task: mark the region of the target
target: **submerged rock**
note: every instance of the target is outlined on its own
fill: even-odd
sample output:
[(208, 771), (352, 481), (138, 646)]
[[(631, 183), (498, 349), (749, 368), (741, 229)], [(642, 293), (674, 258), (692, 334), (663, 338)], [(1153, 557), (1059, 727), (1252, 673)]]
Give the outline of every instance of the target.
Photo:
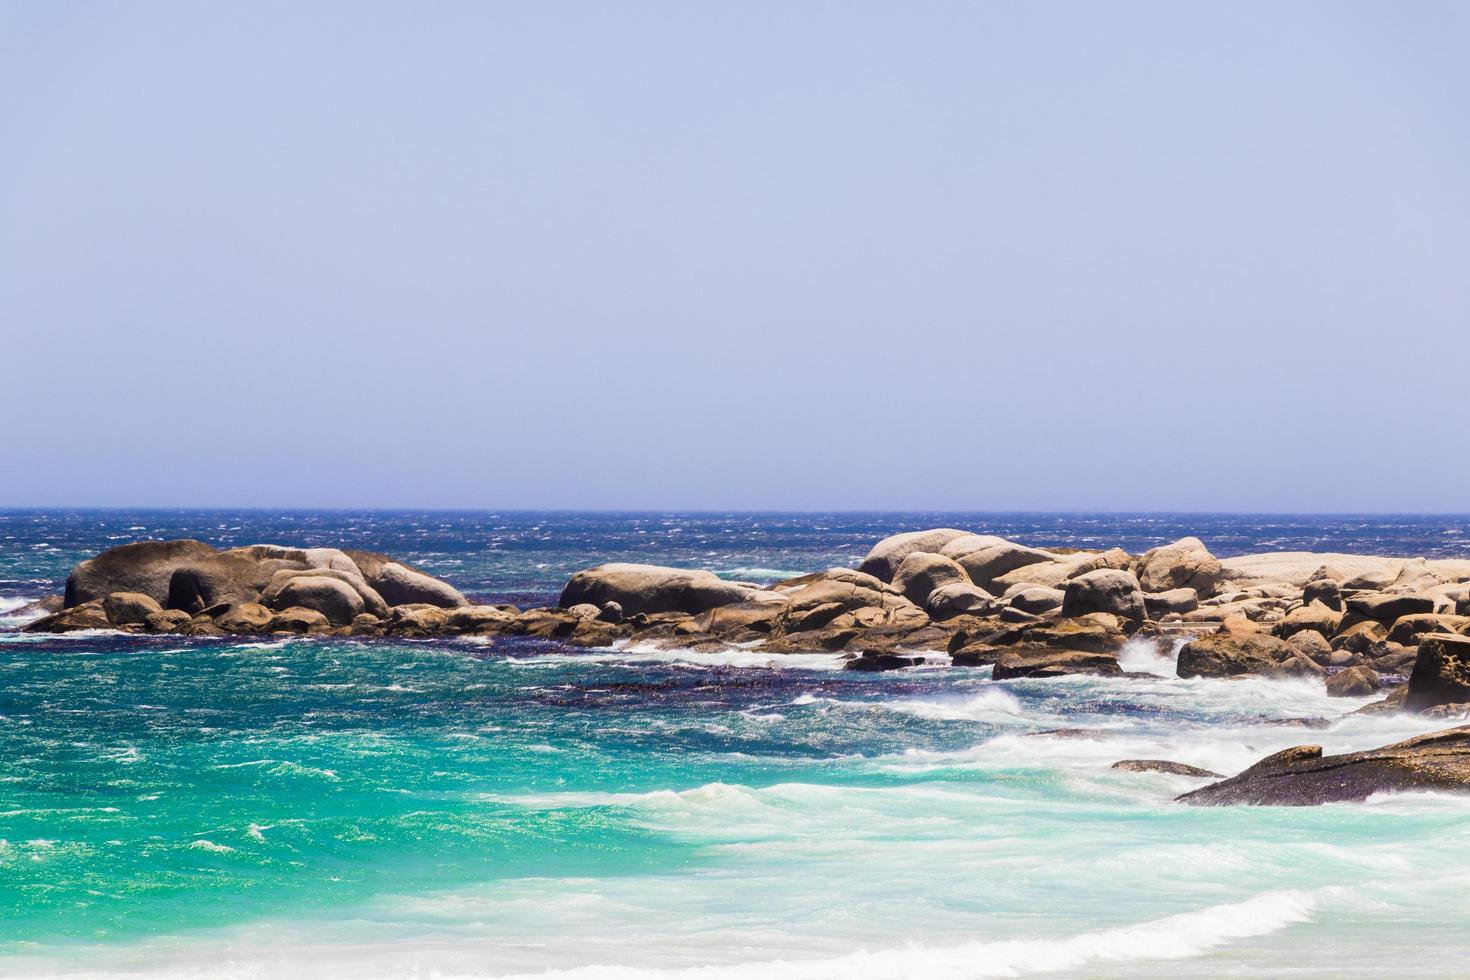
[(1460, 726), (1364, 752), (1325, 756), (1320, 745), (1298, 746), (1267, 757), (1238, 775), (1180, 796), (1177, 800), (1194, 805), (1222, 805), (1233, 804), (1301, 806), (1335, 802), (1361, 802), (1376, 793), (1414, 791), (1470, 792), (1470, 726)]
[(1222, 774), (1198, 767), (1167, 760), (1143, 759), (1131, 759), (1116, 762), (1110, 768), (1117, 770), (1132, 772), (1154, 772), (1198, 778), (1223, 778)]

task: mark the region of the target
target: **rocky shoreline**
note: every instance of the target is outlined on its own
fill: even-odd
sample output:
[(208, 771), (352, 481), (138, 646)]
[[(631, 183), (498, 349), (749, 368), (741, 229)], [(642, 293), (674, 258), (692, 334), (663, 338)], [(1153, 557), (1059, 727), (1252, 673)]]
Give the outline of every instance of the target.
[[(592, 648), (627, 642), (674, 649), (719, 650), (735, 645), (776, 653), (825, 651), (842, 654), (849, 670), (901, 670), (946, 655), (955, 666), (991, 666), (994, 679), (1090, 674), (1124, 676), (1117, 654), (1127, 640), (1155, 644), (1162, 655), (1176, 650), (1179, 677), (1300, 677), (1320, 679), (1331, 695), (1384, 697), (1361, 710), (1407, 712), (1448, 719), (1470, 716), (1470, 561), (1291, 552), (1218, 559), (1195, 537), (1134, 554), (1113, 550), (1045, 549), (944, 527), (894, 535), (877, 543), (856, 569), (838, 568), (768, 584), (728, 581), (709, 572), (632, 564), (605, 564), (573, 573), (554, 608), (473, 604), (452, 585), (389, 556), (365, 551), (262, 545), (220, 550), (194, 540), (144, 541), (113, 548), (79, 564), (67, 579), (65, 595), (42, 600), (26, 630), (41, 633), (97, 629), (192, 636), (306, 634), (364, 637), (527, 636)], [(1191, 794), (1190, 802), (1311, 802), (1350, 797), (1364, 786), (1470, 786), (1470, 738), (1387, 746), (1395, 764), (1363, 759), (1324, 771), (1352, 770), (1354, 790), (1325, 791), (1321, 751), (1302, 746), (1289, 761), (1274, 757), (1215, 787), (1248, 786)]]

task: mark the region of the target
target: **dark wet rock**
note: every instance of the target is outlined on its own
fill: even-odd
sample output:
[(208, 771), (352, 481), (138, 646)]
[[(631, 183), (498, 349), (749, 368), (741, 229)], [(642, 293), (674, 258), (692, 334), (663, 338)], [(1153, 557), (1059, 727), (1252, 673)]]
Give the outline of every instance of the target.
[(143, 624), (149, 615), (162, 611), (161, 605), (151, 597), (145, 594), (132, 592), (112, 592), (102, 600), (105, 615), (112, 624), (118, 626)]
[(599, 612), (598, 617), (602, 621), (615, 624), (623, 622), (624, 616), (624, 612), (621, 604), (615, 601), (608, 601), (603, 603)]
[(1214, 595), (1225, 576), (1224, 568), (1198, 538), (1186, 537), (1170, 544), (1149, 550), (1135, 560), (1133, 570), (1143, 591), (1156, 593), (1182, 588), (1192, 588), (1201, 597)]
[(883, 539), (873, 547), (860, 565), (858, 571), (874, 577), (883, 582), (891, 582), (899, 566), (905, 558), (914, 553), (937, 553), (947, 544), (955, 539), (967, 536), (969, 532), (956, 529), (941, 528), (896, 534)]
[(760, 649), (774, 653), (834, 652), (845, 648), (855, 640), (865, 634), (866, 630), (860, 627), (848, 627), (811, 630), (795, 634), (787, 634), (773, 639), (763, 644)]
[(1470, 638), (1449, 634), (1425, 634), (1421, 639), (1403, 703), (1405, 710), (1419, 712), (1437, 705), (1470, 701)]
[[(562, 638), (571, 636), (583, 620), (565, 609), (542, 608), (527, 610), (519, 615), (505, 630), (509, 634), (545, 638)], [(676, 626), (686, 625), (691, 621), (687, 619), (678, 624), (669, 624)], [(692, 634), (698, 630), (686, 630), (684, 635)]]
[(167, 600), (170, 577), (178, 566), (216, 554), (215, 549), (202, 542), (190, 540), (136, 542), (110, 549), (78, 564), (68, 576), (64, 601), (65, 607), (73, 607), (118, 592), (143, 593), (163, 605)]
[(1179, 801), (1195, 805), (1227, 805), (1231, 804), (1303, 806), (1335, 802), (1361, 802), (1376, 793), (1419, 791), (1470, 792), (1470, 725), (1421, 736), (1370, 751), (1326, 756), (1319, 745), (1300, 746), (1271, 755), (1236, 776), (1180, 796)]
[(1349, 610), (1362, 616), (1384, 622), (1390, 622), (1401, 617), (1434, 612), (1434, 600), (1423, 595), (1382, 593), (1362, 593), (1347, 598), (1346, 603)]
[(874, 650), (865, 650), (843, 664), (845, 670), (868, 671), (883, 671), (901, 669), (916, 666), (925, 662), (926, 658), (923, 654), (902, 653)]
[(988, 643), (978, 642), (969, 644), (951, 652), (952, 664), (956, 666), (985, 666), (994, 664), (996, 660), (1008, 648)]
[(170, 578), (165, 606), (197, 613), (215, 605), (258, 601), (277, 572), (297, 572), (305, 569), (305, 552), (266, 546), (256, 546), (215, 554), (183, 564), (176, 568)]
[(1364, 697), (1375, 693), (1380, 689), (1381, 681), (1376, 671), (1366, 666), (1354, 666), (1334, 674), (1327, 679), (1326, 688), (1329, 696), (1342, 697)]
[(1115, 656), (1110, 654), (1040, 647), (1021, 647), (1008, 648), (995, 659), (992, 677), (996, 680), (1029, 677), (1053, 677), (1077, 674), (1116, 676), (1123, 674)]
[(1114, 569), (1098, 569), (1067, 581), (1061, 615), (1068, 617), (1078, 616), (1093, 612), (1109, 613), (1134, 622), (1140, 622), (1147, 618), (1144, 595), (1137, 578), (1130, 572)]
[(1133, 772), (1153, 772), (1199, 778), (1223, 778), (1221, 774), (1206, 769), (1168, 760), (1144, 759), (1131, 759), (1118, 761), (1112, 765), (1111, 769)]
[(640, 564), (610, 563), (577, 572), (572, 575), (561, 595), (559, 605), (564, 608), (586, 602), (601, 607), (609, 601), (617, 602), (627, 616), (643, 613), (679, 612), (695, 615), (716, 607), (758, 598), (771, 593), (723, 580), (709, 571), (680, 569)]
[(1126, 636), (1115, 619), (1104, 614), (1093, 614), (1093, 616), (1040, 624), (1023, 628), (1018, 639), (1028, 645), (1088, 652), (1116, 654), (1126, 640)]

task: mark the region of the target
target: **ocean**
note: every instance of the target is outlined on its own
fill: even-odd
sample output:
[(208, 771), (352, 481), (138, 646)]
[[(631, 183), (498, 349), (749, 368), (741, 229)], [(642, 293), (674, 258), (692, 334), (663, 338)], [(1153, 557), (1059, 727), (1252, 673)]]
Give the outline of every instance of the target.
[[(1270, 752), (1311, 741), (1332, 752), (1375, 747), (1446, 724), (1417, 718), (1349, 714), (1367, 699), (1328, 698), (1315, 680), (1178, 680), (1170, 659), (1142, 646), (1125, 650), (1124, 665), (1157, 677), (990, 681), (988, 669), (935, 665), (878, 675), (842, 671), (838, 655), (564, 648), (549, 640), (234, 639), (0, 632), (0, 976), (753, 978), (1095, 976), (1463, 976), (1470, 907), (1470, 799), (1422, 793), (1319, 808), (1187, 808), (1171, 801), (1199, 779), (1110, 769), (1121, 758), (1166, 758), (1231, 774)], [(106, 547), (145, 537), (195, 537), (222, 546), (270, 541), (383, 550), (446, 578), (478, 601), (550, 604), (573, 569), (613, 559), (707, 568), (733, 579), (767, 581), (859, 560), (876, 539), (899, 530), (950, 525), (1039, 545), (1144, 549), (1193, 532), (1221, 556), (1267, 550), (1322, 550), (1449, 557), (1470, 555), (1470, 516), (1346, 516), (1043, 514), (667, 514), (0, 510), (0, 625), (24, 602), (57, 591), (72, 564)]]

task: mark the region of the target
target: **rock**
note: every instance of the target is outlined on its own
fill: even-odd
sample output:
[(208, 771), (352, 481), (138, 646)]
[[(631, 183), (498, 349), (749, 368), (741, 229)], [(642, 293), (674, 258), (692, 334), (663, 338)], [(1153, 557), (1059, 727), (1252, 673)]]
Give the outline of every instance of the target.
[(1034, 615), (1044, 613), (1061, 607), (1065, 600), (1065, 594), (1059, 589), (1037, 586), (1020, 587), (1008, 592), (1006, 599), (1010, 608)]
[(346, 571), (336, 568), (325, 567), (309, 569), (282, 569), (272, 574), (261, 596), (262, 603), (273, 608), (276, 604), (276, 598), (291, 580), (302, 577), (331, 578), (343, 582), (353, 589), (362, 600), (363, 610), (380, 618), (388, 616), (389, 606), (380, 594), (356, 571)]
[(862, 577), (878, 587), (870, 588), (861, 581), (849, 581), (842, 578), (818, 578), (805, 585), (775, 594), (765, 593), (759, 597), (766, 600), (785, 601), (787, 605), (785, 628), (788, 633), (823, 628), (844, 613), (857, 613), (862, 610), (875, 610), (882, 623), (897, 618), (925, 618), (922, 610), (884, 584), (869, 576)]
[(104, 613), (111, 624), (120, 626), (144, 623), (148, 616), (162, 611), (161, 605), (147, 594), (131, 592), (115, 592), (107, 595), (103, 600)]
[(1336, 634), (1344, 615), (1331, 609), (1324, 604), (1318, 602), (1299, 607), (1289, 613), (1273, 627), (1272, 633), (1283, 639), (1287, 639), (1296, 633), (1305, 630), (1315, 631), (1324, 636), (1330, 636)]
[(1319, 664), (1327, 665), (1333, 654), (1332, 650), (1326, 638), (1320, 633), (1314, 630), (1307, 629), (1294, 632), (1288, 640), (1291, 646), (1298, 650)]
[(680, 569), (641, 564), (611, 563), (580, 571), (572, 575), (562, 593), (559, 604), (564, 608), (586, 602), (600, 607), (609, 601), (617, 602), (627, 617), (642, 613), (678, 612), (697, 614), (716, 607), (771, 596), (769, 591), (724, 581), (709, 571)]
[[(353, 620), (350, 626), (351, 634), (355, 636), (377, 636), (382, 634), (382, 621), (380, 617), (365, 612), (357, 615)], [(320, 618), (325, 626), (327, 621), (318, 613), (308, 610), (302, 610)]]
[(271, 546), (253, 546), (246, 548), (229, 550), (183, 564), (176, 568), (170, 578), (166, 606), (196, 612), (215, 605), (260, 601), (263, 592), (277, 572), (298, 572), (305, 568), (305, 552)]
[(923, 604), (926, 610), (933, 619), (944, 620), (960, 615), (991, 615), (1001, 607), (994, 596), (977, 586), (966, 583), (954, 583), (936, 588), (927, 598)]
[(858, 571), (875, 577), (883, 582), (891, 582), (899, 566), (908, 555), (918, 552), (937, 553), (948, 543), (969, 533), (961, 530), (945, 528), (895, 534), (883, 539), (872, 548), (859, 567)]
[(1417, 645), (1420, 636), (1426, 633), (1460, 633), (1470, 626), (1470, 617), (1430, 613), (1404, 616), (1395, 621), (1388, 632), (1387, 638), (1390, 642), (1408, 645)]
[(1404, 710), (1418, 712), (1438, 705), (1470, 701), (1470, 638), (1447, 634), (1426, 634), (1421, 637), (1417, 655), (1403, 702)]
[(1113, 654), (1038, 647), (1016, 647), (1004, 651), (995, 658), (992, 676), (994, 680), (1028, 677), (1052, 677), (1076, 674), (1089, 674), (1109, 676), (1121, 676), (1122, 670)]
[(1348, 597), (1346, 603), (1349, 610), (1362, 616), (1385, 622), (1390, 622), (1405, 616), (1434, 613), (1434, 602), (1430, 597), (1408, 594), (1374, 593), (1363, 593)]
[(375, 574), (368, 578), (368, 584), (379, 593), (387, 604), (393, 606), (415, 604), (424, 604), (444, 608), (455, 608), (468, 605), (468, 601), (456, 588), (441, 580), (396, 562), (389, 562), (376, 569)]
[(603, 603), (598, 615), (598, 619), (604, 622), (615, 624), (622, 623), (624, 616), (624, 612), (621, 604), (615, 601), (608, 601)]
[(191, 620), (190, 614), (181, 610), (170, 610), (166, 609), (146, 617), (143, 623), (145, 631), (149, 633), (164, 634), (175, 632)]
[(907, 668), (921, 664), (927, 659), (921, 654), (904, 654), (881, 651), (863, 651), (843, 665), (845, 670), (870, 671), (882, 671)]
[(1144, 597), (1145, 607), (1148, 617), (1152, 619), (1159, 619), (1168, 614), (1182, 614), (1192, 612), (1199, 608), (1198, 593), (1192, 588), (1180, 588), (1154, 593), (1146, 593)]
[(1198, 538), (1187, 537), (1170, 544), (1149, 550), (1136, 560), (1133, 570), (1143, 590), (1155, 593), (1181, 588), (1193, 588), (1199, 596), (1210, 596), (1216, 593), (1225, 576), (1224, 568)]
[(972, 583), (994, 592), (996, 579), (1008, 573), (1027, 566), (1056, 561), (1057, 556), (1049, 552), (1010, 543), (1006, 543), (967, 554), (958, 561)]
[(112, 548), (78, 564), (69, 575), (66, 584), (64, 605), (69, 608), (118, 592), (145, 594), (161, 605), (167, 602), (170, 579), (178, 566), (215, 555), (215, 549), (205, 543), (193, 540), (143, 541)]
[(1277, 662), (1275, 673), (1277, 676), (1296, 677), (1313, 677), (1319, 679), (1325, 679), (1328, 673), (1326, 668), (1317, 663), (1307, 655), (1294, 647), (1291, 652)]
[[(397, 636), (419, 637), (439, 635), (447, 630), (450, 612), (444, 608), (431, 604), (408, 604), (394, 606), (383, 626), (385, 632)], [(538, 612), (543, 613), (552, 612), (561, 613), (569, 633), (578, 620), (565, 614), (564, 610), (531, 610), (511, 624), (512, 628), (521, 625), (523, 616)]]
[(744, 630), (752, 630), (767, 636), (778, 632), (785, 622), (790, 602), (763, 599), (732, 604), (705, 611), (694, 618), (693, 622), (700, 631), (724, 635), (732, 634)]
[(934, 590), (947, 585), (970, 585), (971, 581), (965, 570), (953, 560), (937, 554), (915, 552), (905, 557), (894, 573), (892, 585), (915, 605), (923, 606)]
[(253, 602), (245, 602), (232, 605), (224, 612), (213, 617), (216, 625), (227, 632), (234, 633), (253, 633), (265, 631), (274, 617), (274, 613), (261, 604)]
[(1062, 616), (1071, 617), (1093, 612), (1110, 613), (1135, 622), (1140, 622), (1147, 618), (1144, 596), (1138, 579), (1130, 572), (1112, 569), (1099, 569), (1068, 580), (1062, 605)]
[(1192, 640), (1181, 648), (1177, 663), (1177, 673), (1181, 678), (1202, 677), (1224, 677), (1251, 674), (1274, 676), (1280, 673), (1279, 662), (1298, 654), (1297, 650), (1284, 640), (1262, 633), (1234, 633), (1220, 632)]
[(1330, 643), (1334, 649), (1349, 649), (1355, 652), (1361, 652), (1374, 642), (1386, 640), (1388, 630), (1384, 625), (1374, 620), (1360, 620), (1341, 628), (1336, 636), (1331, 638)]
[(1035, 646), (1091, 652), (1116, 654), (1126, 640), (1126, 636), (1115, 618), (1101, 614), (1092, 614), (1086, 617), (1049, 622), (1044, 621), (1019, 627), (1019, 641), (1029, 646)]
[(56, 613), (38, 619), (27, 624), (22, 628), (25, 633), (62, 633), (86, 630), (114, 630), (114, 625), (108, 617), (101, 599), (92, 599), (78, 605), (67, 607)]
[(1181, 763), (1165, 760), (1144, 759), (1121, 760), (1111, 765), (1112, 769), (1131, 772), (1154, 772), (1198, 778), (1223, 778), (1221, 774), (1205, 769)]
[[(266, 625), (265, 631), (271, 633), (290, 633), (303, 634), (313, 632), (326, 632), (331, 626), (327, 617), (318, 611), (295, 605), (274, 614)], [(357, 616), (353, 622), (354, 629), (357, 628)]]
[(362, 597), (348, 582), (324, 575), (303, 575), (290, 578), (264, 597), (266, 606), (278, 611), (293, 607), (301, 607), (322, 613), (332, 625), (349, 625), (355, 616), (366, 611)]
[(984, 642), (975, 642), (963, 646), (951, 652), (951, 661), (954, 666), (983, 666), (993, 664), (1000, 655), (1006, 651), (1006, 647)]
[(591, 603), (580, 603), (567, 608), (567, 612), (580, 619), (586, 620), (591, 619), (596, 619), (601, 610), (599, 606)]
[[(452, 610), (447, 614), (447, 627), (457, 633), (483, 633), (497, 631), (505, 628), (518, 617), (514, 614), (495, 606), (483, 605), (466, 605)], [(593, 606), (594, 614), (597, 609)]]
[(1344, 606), (1338, 582), (1330, 578), (1314, 578), (1303, 586), (1303, 602), (1308, 605), (1314, 603), (1319, 603), (1336, 612), (1343, 612)]
[(1367, 666), (1354, 666), (1341, 671), (1329, 677), (1326, 682), (1328, 696), (1341, 697), (1361, 697), (1377, 693), (1382, 685), (1378, 673)]
[(1462, 726), (1418, 737), (1370, 751), (1324, 757), (1320, 745), (1300, 746), (1271, 755), (1234, 777), (1182, 795), (1177, 800), (1194, 805), (1315, 805), (1333, 802), (1361, 802), (1376, 793), (1418, 791), (1470, 792), (1470, 726)]
[(937, 552), (942, 555), (957, 560), (965, 556), (984, 549), (1013, 544), (1007, 539), (992, 535), (965, 534), (948, 542)]

